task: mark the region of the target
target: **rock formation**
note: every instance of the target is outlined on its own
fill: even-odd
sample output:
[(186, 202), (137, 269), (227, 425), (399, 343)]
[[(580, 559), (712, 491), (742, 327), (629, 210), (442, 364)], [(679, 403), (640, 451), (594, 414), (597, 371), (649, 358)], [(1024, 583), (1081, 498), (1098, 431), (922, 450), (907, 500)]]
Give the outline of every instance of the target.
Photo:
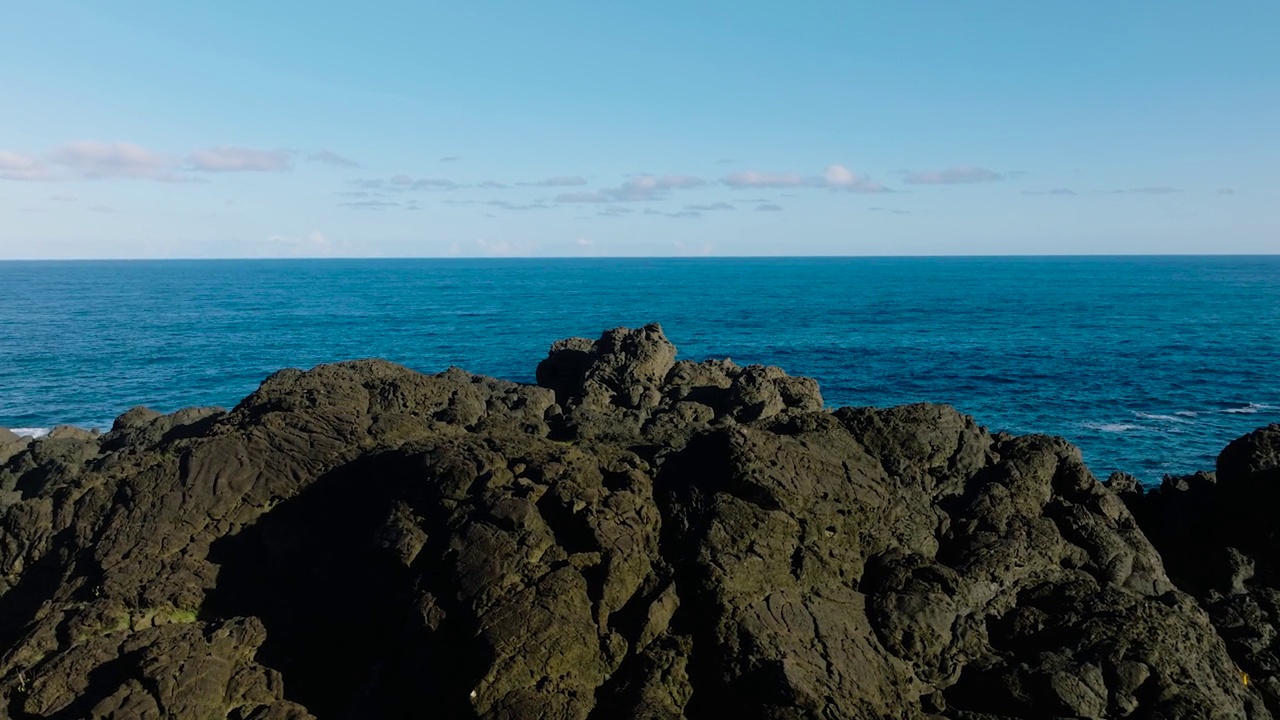
[(1124, 497), (1144, 531), (1162, 555), (1169, 574), (1178, 587), (1196, 597), (1225, 641), (1232, 657), (1260, 691), (1273, 715), (1280, 714), (1280, 579), (1280, 425), (1272, 425), (1253, 432), (1231, 443), (1219, 456), (1216, 473), (1203, 472), (1183, 477), (1167, 477), (1160, 487), (1144, 495), (1139, 488)]
[(772, 368), (680, 360), (657, 325), (555, 343), (531, 387), (450, 370), (431, 377), (382, 361), (359, 361), (275, 373), (233, 410), (128, 411), (102, 436), (66, 428), (31, 442), (0, 432), (0, 718), (225, 718), (229, 720), (440, 718), (1013, 718), (1017, 717), (1268, 718), (1280, 709), (1275, 498), (1280, 479), (1280, 425), (1244, 437), (1224, 451), (1216, 474), (1172, 481), (1151, 495), (1121, 476), (1100, 484), (1065, 440), (992, 434), (946, 406), (824, 410), (816, 383)]

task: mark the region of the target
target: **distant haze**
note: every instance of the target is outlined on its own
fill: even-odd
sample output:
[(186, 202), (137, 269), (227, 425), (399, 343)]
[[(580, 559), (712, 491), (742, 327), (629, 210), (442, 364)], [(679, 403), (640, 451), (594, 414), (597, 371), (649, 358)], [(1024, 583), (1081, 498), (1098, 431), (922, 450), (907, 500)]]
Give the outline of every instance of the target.
[(48, 0), (6, 6), (0, 71), (0, 259), (220, 257), (1103, 254), (1273, 253), (1280, 249), (1280, 64), (1280, 2), (1262, 0), (1231, 3), (1033, 3), (987, 0), (959, 3), (558, 2), (412, 3), (179, 3)]

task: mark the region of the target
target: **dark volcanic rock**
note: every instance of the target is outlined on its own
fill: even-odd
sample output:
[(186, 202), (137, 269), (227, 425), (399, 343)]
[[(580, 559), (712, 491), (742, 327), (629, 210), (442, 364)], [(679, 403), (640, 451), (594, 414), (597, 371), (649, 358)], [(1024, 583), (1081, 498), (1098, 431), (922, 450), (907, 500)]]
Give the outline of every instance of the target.
[(537, 366), (538, 383), (554, 390), (562, 415), (557, 418), (556, 436), (626, 443), (680, 445), (690, 434), (724, 422), (758, 420), (822, 409), (823, 404), (816, 382), (808, 378), (791, 378), (778, 368), (759, 366), (740, 367), (729, 361), (675, 361), (676, 350), (655, 323), (636, 330), (616, 329), (607, 332), (596, 342), (578, 338), (555, 342), (548, 357)]
[(1129, 501), (1142, 527), (1164, 557), (1170, 575), (1178, 585), (1196, 597), (1227, 642), (1232, 658), (1247, 675), (1250, 686), (1259, 688), (1273, 714), (1280, 713), (1280, 513), (1280, 425), (1272, 425), (1253, 432), (1231, 443), (1218, 457), (1217, 472), (1166, 478), (1159, 489)]
[(1113, 472), (1103, 484), (1126, 500), (1134, 496), (1140, 496), (1144, 493), (1144, 489), (1139, 480), (1134, 476), (1130, 474), (1121, 472)]
[[(19, 449), (19, 446), (25, 444), (24, 439), (6, 428), (0, 428), (0, 447), (15, 452)], [(8, 456), (0, 456), (0, 461), (7, 460)]]
[[(10, 458), (22, 451), (29, 443), (29, 439), (19, 436), (6, 428), (0, 428), (0, 469), (4, 466)], [(16, 491), (16, 478), (9, 476), (0, 476), (0, 509), (21, 499), (21, 494)]]
[[(1217, 483), (1207, 476), (1143, 497), (1121, 477), (1099, 484), (1072, 446), (1056, 438), (995, 436), (942, 405), (824, 411), (816, 383), (765, 367), (679, 360), (659, 326), (558, 342), (537, 369), (538, 388), (451, 371), (428, 377), (382, 361), (360, 361), (275, 373), (233, 410), (129, 411), (104, 436), (63, 431), (30, 443), (0, 437), (0, 489), (10, 493), (0, 512), (0, 718), (226, 718), (230, 720), (443, 717), (522, 718), (749, 718), (1270, 717), (1255, 680), (1246, 686), (1235, 661), (1256, 673), (1271, 656), (1272, 620), (1280, 602), (1272, 588), (1274, 550), (1262, 506), (1218, 544), (1236, 553), (1166, 566), (1121, 498), (1131, 502), (1161, 547), (1186, 541), (1180, 521), (1217, 533), (1218, 521), (1173, 497), (1220, 497), (1226, 487), (1266, 485), (1274, 477), (1275, 437), (1244, 438), (1225, 452)], [(1253, 602), (1225, 615), (1211, 594)]]

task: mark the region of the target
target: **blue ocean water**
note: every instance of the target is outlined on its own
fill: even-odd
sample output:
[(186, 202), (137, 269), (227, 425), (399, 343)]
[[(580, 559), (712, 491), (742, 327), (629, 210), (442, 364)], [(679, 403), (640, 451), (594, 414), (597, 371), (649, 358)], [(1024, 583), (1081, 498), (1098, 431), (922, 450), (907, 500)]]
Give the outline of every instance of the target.
[(106, 428), (121, 411), (141, 403), (166, 412), (188, 405), (233, 405), (273, 370), (361, 357), (382, 357), (430, 373), (452, 366), (528, 383), (551, 341), (568, 336), (596, 337), (605, 328), (659, 321), (685, 358), (730, 357), (741, 364), (766, 363), (818, 379), (829, 405), (891, 405), (918, 401), (949, 402), (993, 429), (1063, 435), (1079, 445), (1097, 475), (1121, 468), (1153, 483), (1164, 474), (1210, 468), (1224, 444), (1251, 429), (1280, 419), (1280, 257), (984, 258), (878, 258), (0, 262), (0, 427), (40, 428), (62, 423)]

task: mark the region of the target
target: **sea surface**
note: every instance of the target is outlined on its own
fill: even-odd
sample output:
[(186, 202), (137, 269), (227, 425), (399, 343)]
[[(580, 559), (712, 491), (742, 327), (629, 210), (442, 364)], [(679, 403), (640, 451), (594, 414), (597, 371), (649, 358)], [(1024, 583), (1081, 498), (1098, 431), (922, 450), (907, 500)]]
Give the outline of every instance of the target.
[(232, 406), (275, 369), (378, 356), (430, 373), (455, 365), (497, 377), (532, 383), (536, 365), (554, 340), (570, 336), (596, 337), (605, 328), (660, 322), (685, 359), (730, 357), (737, 362), (771, 364), (818, 379), (828, 405), (886, 406), (919, 401), (950, 403), (994, 430), (1058, 434), (1075, 442), (1100, 478), (1118, 468), (1155, 483), (1165, 474), (1212, 468), (1218, 451), (1231, 439), (1280, 418), (1280, 257), (631, 259), (0, 262), (0, 425), (35, 433), (61, 423), (106, 429), (120, 412), (140, 403), (165, 412), (192, 405)]

